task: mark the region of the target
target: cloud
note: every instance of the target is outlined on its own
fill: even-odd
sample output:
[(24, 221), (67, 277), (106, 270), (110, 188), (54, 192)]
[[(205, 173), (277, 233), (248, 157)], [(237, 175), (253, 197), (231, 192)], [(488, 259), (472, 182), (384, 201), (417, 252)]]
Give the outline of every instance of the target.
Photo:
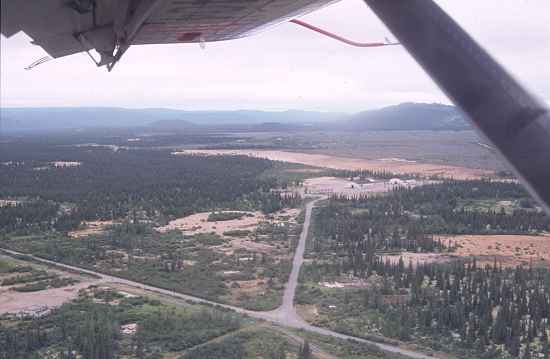
[[(447, 102), (446, 98), (402, 47), (363, 49), (349, 47), (289, 23), (285, 23), (252, 37), (231, 41), (208, 44), (203, 51), (197, 45), (152, 45), (132, 47), (112, 73), (96, 68), (85, 55), (79, 54), (49, 62), (27, 72), (22, 68), (44, 55), (40, 48), (29, 44), (29, 38), (23, 34), (1, 40), (2, 68), (0, 102), (2, 106), (88, 106), (167, 107), (187, 109), (310, 109), (353, 112), (405, 101)], [(550, 3), (545, 1), (485, 0), (481, 2), (462, 2), (447, 0), (438, 2), (505, 66), (534, 92), (543, 98), (550, 98), (550, 67), (546, 65), (550, 55), (550, 29), (545, 14), (550, 13)], [(358, 41), (381, 40), (391, 34), (361, 0), (345, 0), (305, 17), (307, 21)]]

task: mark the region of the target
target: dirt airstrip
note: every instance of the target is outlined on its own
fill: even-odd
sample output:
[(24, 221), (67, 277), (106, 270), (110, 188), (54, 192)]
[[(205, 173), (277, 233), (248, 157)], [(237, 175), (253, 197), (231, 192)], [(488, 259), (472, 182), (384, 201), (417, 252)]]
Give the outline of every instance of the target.
[(312, 154), (272, 150), (186, 150), (184, 151), (174, 152), (174, 154), (193, 154), (224, 155), (245, 155), (279, 161), (302, 164), (310, 166), (322, 167), (341, 170), (358, 170), (365, 169), (379, 171), (384, 170), (400, 174), (421, 174), (427, 176), (437, 175), (447, 177), (452, 177), (456, 179), (477, 179), (493, 175), (492, 171), (447, 165), (442, 165), (423, 163), (394, 158), (387, 158), (371, 160), (367, 159), (352, 158), (318, 154)]

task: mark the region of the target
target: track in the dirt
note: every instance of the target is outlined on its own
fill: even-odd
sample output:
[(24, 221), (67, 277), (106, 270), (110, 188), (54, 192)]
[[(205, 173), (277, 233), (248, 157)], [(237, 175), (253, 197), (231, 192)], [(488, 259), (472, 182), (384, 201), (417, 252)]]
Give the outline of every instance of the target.
[[(117, 283), (164, 295), (193, 302), (209, 304), (222, 307), (255, 318), (268, 321), (277, 325), (313, 332), (346, 340), (352, 340), (373, 345), (385, 351), (396, 353), (415, 359), (434, 359), (435, 357), (403, 348), (393, 345), (380, 343), (335, 332), (324, 328), (313, 326), (304, 321), (297, 313), (294, 306), (294, 299), (300, 268), (303, 262), (303, 256), (311, 219), (312, 209), (316, 203), (325, 198), (317, 198), (307, 204), (304, 223), (299, 242), (294, 255), (292, 270), (284, 293), (282, 305), (277, 310), (262, 312), (249, 310), (188, 295), (109, 275), (29, 255), (34, 260), (99, 277), (99, 282), (108, 283)], [(7, 253), (13, 255), (27, 255), (27, 254), (5, 249), (1, 249)]]

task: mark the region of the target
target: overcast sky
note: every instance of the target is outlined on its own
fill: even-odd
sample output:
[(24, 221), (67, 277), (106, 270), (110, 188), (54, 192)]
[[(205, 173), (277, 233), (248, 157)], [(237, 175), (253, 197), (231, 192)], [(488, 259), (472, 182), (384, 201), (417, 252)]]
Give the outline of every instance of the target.
[[(353, 112), (403, 102), (449, 102), (401, 46), (369, 49), (348, 47), (288, 22), (252, 37), (220, 43), (208, 43), (203, 51), (197, 44), (133, 46), (111, 74), (95, 66), (86, 55), (80, 54), (58, 59), (27, 71), (23, 68), (46, 54), (38, 47), (29, 44), (29, 38), (23, 34), (1, 39), (1, 105), (6, 107), (53, 106), (111, 106), (137, 108), (162, 107), (195, 110), (261, 109), (268, 110), (296, 109)], [(536, 94), (550, 104), (550, 0), (492, 0), (474, 1), (438, 0), (439, 4), (447, 11), (519, 79)], [(309, 22), (358, 41), (379, 41), (393, 36), (361, 0), (345, 0), (303, 17)]]

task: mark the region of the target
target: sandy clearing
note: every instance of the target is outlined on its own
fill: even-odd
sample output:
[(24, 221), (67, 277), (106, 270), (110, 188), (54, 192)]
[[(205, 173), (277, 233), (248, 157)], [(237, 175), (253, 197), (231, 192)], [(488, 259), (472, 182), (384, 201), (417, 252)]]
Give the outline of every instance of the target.
[(382, 255), (381, 258), (395, 264), (402, 258), (406, 267), (411, 260), (414, 265), (421, 263), (441, 263), (450, 261), (459, 258), (476, 258), (479, 264), (483, 265), (488, 264), (493, 264), (495, 259), (505, 267), (508, 267), (531, 263), (535, 266), (542, 267), (550, 267), (550, 235), (543, 235), (539, 236), (531, 235), (463, 235), (459, 236), (440, 236), (441, 240), (445, 243), (451, 242), (459, 247), (454, 251), (449, 253), (420, 253), (404, 252), (393, 255)]
[(278, 223), (288, 217), (292, 219), (296, 218), (300, 214), (300, 209), (293, 208), (285, 209), (268, 216), (258, 211), (254, 212), (238, 211), (233, 210), (220, 212), (238, 212), (246, 214), (242, 218), (224, 221), (207, 222), (207, 219), (211, 212), (203, 212), (180, 218), (170, 221), (167, 225), (155, 228), (162, 233), (172, 230), (179, 230), (186, 235), (192, 235), (202, 233), (215, 233), (222, 236), (224, 232), (235, 230), (247, 230), (251, 231), (255, 230), (260, 222), (273, 220)]
[[(54, 288), (33, 292), (19, 292), (10, 290), (13, 286), (0, 286), (0, 315), (6, 313), (15, 313), (29, 308), (35, 306), (57, 307), (68, 301), (72, 300), (78, 296), (78, 291), (101, 281), (84, 275), (71, 273), (43, 264), (39, 264), (16, 259), (8, 256), (0, 255), (0, 260), (11, 262), (15, 265), (24, 266), (31, 266), (38, 270), (44, 270), (51, 274), (56, 274), (63, 278), (71, 277), (80, 281), (74, 284), (59, 288)], [(13, 274), (1, 275), (0, 281), (12, 275)], [(16, 275), (27, 275), (29, 274), (13, 273)], [(16, 284), (15, 286), (21, 286), (25, 284)]]
[(296, 310), (299, 315), (306, 321), (311, 323), (315, 323), (319, 318), (319, 311), (316, 305), (312, 304), (296, 304)]
[(223, 235), (225, 232), (237, 230), (247, 230), (251, 232), (255, 231), (261, 222), (265, 222), (278, 223), (295, 221), (297, 216), (300, 214), (300, 209), (294, 208), (288, 208), (267, 216), (260, 212), (228, 211), (226, 212), (239, 212), (248, 214), (239, 219), (213, 222), (208, 222), (207, 219), (211, 212), (206, 212), (198, 213), (171, 221), (167, 225), (155, 228), (158, 232), (163, 233), (172, 230), (179, 230), (185, 235), (193, 235), (203, 233), (214, 233), (222, 237), (228, 242), (224, 244), (212, 247), (226, 255), (230, 255), (234, 254), (236, 250), (246, 250), (259, 253), (265, 253), (267, 254), (281, 251), (277, 247), (266, 243), (252, 241), (249, 237), (235, 237)]
[(504, 266), (513, 266), (521, 264), (527, 264), (531, 262), (535, 266), (541, 266), (550, 267), (550, 234), (537, 236), (531, 235), (477, 235), (445, 236), (441, 237), (442, 241), (446, 242), (450, 240), (459, 246), (456, 251), (452, 253), (453, 256), (466, 257), (471, 257), (475, 256), (481, 263), (493, 263), (495, 258)]
[(161, 227), (157, 227), (156, 230), (162, 233), (172, 230), (179, 230), (185, 234), (190, 235), (202, 233), (211, 233), (213, 232), (219, 235), (223, 235), (224, 232), (235, 230), (254, 230), (261, 221), (266, 220), (265, 216), (260, 212), (226, 211), (229, 212), (238, 212), (248, 214), (239, 219), (223, 221), (208, 222), (207, 219), (211, 212), (206, 212), (198, 213), (171, 221), (166, 225)]
[(49, 289), (37, 292), (18, 292), (6, 290), (0, 290), (0, 314), (11, 313), (16, 313), (32, 306), (40, 305), (41, 306), (47, 306), (50, 308), (58, 307), (68, 301), (75, 299), (78, 295), (79, 290), (84, 289), (95, 283), (96, 281), (91, 282), (81, 282), (71, 286)]
[(238, 287), (234, 287), (230, 286), (231, 300), (232, 303), (237, 303), (241, 300), (243, 296), (248, 296), (253, 297), (257, 296), (264, 295), (266, 290), (265, 285), (265, 281), (261, 279), (255, 279), (253, 280), (234, 281), (238, 284)]
[(162, 233), (173, 230), (179, 230), (185, 235), (193, 235), (203, 233), (214, 233), (224, 238), (227, 242), (221, 245), (213, 246), (209, 247), (229, 256), (234, 254), (237, 250), (245, 250), (257, 253), (261, 253), (270, 254), (275, 253), (279, 254), (287, 252), (287, 248), (282, 248), (259, 241), (254, 241), (249, 237), (237, 237), (224, 235), (225, 232), (240, 230), (246, 230), (252, 233), (257, 229), (261, 222), (280, 223), (291, 223), (295, 222), (301, 210), (298, 208), (287, 208), (267, 216), (260, 212), (228, 211), (226, 212), (240, 212), (248, 214), (238, 219), (234, 219), (226, 221), (208, 222), (208, 217), (211, 212), (196, 213), (186, 217), (175, 219), (164, 226), (155, 228), (158, 232)]
[(187, 150), (183, 151), (173, 152), (173, 154), (237, 155), (243, 155), (293, 163), (297, 163), (311, 166), (328, 168), (342, 170), (355, 170), (366, 169), (378, 171), (384, 170), (400, 174), (412, 174), (419, 173), (426, 176), (438, 175), (458, 179), (478, 179), (484, 177), (494, 175), (492, 171), (455, 166), (421, 163), (391, 159), (380, 159), (372, 160), (317, 154), (311, 154), (272, 150)]
[(91, 235), (100, 234), (106, 230), (108, 226), (111, 226), (115, 223), (111, 220), (107, 221), (91, 221), (82, 223), (84, 228), (68, 232), (68, 236), (74, 238), (80, 238)]

